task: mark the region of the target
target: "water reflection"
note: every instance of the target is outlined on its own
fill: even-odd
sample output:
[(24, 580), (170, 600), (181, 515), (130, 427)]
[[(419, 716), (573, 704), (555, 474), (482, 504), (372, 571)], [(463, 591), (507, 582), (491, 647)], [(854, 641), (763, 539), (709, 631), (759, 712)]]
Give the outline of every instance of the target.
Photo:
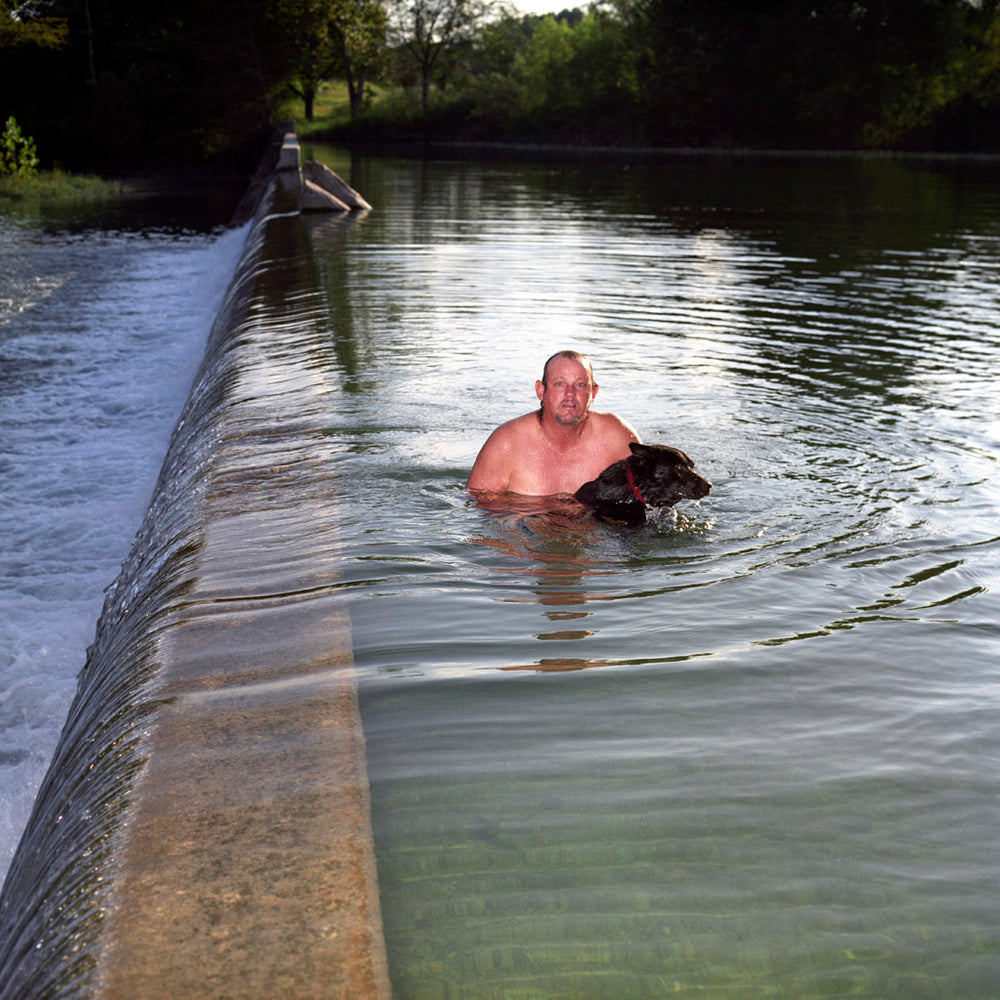
[[(623, 665), (638, 662), (631, 657), (585, 656), (586, 645), (600, 640), (609, 616), (597, 612), (611, 603), (628, 602), (642, 596), (621, 574), (630, 563), (640, 566), (660, 555), (664, 539), (704, 538), (715, 522), (676, 510), (653, 511), (645, 526), (637, 529), (598, 520), (585, 508), (538, 510), (552, 505), (553, 498), (495, 498), (492, 510), (478, 511), (481, 530), (469, 537), (468, 541), (504, 558), (480, 560), (485, 571), (498, 577), (502, 586), (493, 598), (498, 604), (537, 609), (545, 623), (536, 622), (526, 639), (565, 646), (566, 653), (554, 656), (546, 651), (533, 660), (498, 665), (502, 672), (535, 670), (548, 672)], [(687, 659), (685, 655), (665, 657), (665, 662)]]
[[(549, 622), (584, 621), (592, 612), (581, 609), (594, 597), (586, 588), (587, 577), (602, 571), (594, 556), (591, 544), (599, 529), (598, 524), (585, 508), (570, 500), (566, 509), (546, 510), (553, 498), (508, 498), (495, 498), (491, 517), (493, 532), (470, 537), (471, 543), (485, 546), (508, 557), (502, 563), (493, 565), (497, 573), (533, 580), (533, 586), (520, 592), (518, 596), (500, 595), (495, 599), (501, 602), (522, 604), (537, 601)], [(580, 669), (602, 663), (579, 658), (541, 658), (535, 665), (505, 666), (503, 670), (554, 669)], [(563, 642), (585, 639), (595, 634), (589, 628), (564, 628), (534, 633), (534, 639)]]

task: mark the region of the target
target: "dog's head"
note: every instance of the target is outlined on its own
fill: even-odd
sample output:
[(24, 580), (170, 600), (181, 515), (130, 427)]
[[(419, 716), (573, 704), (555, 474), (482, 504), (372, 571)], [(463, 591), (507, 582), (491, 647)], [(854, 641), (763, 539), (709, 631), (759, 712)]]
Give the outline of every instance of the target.
[(710, 494), (712, 483), (694, 471), (694, 462), (683, 452), (671, 446), (633, 443), (629, 445), (633, 454), (626, 460), (636, 485), (646, 503), (653, 507), (668, 507), (683, 499), (699, 499)]

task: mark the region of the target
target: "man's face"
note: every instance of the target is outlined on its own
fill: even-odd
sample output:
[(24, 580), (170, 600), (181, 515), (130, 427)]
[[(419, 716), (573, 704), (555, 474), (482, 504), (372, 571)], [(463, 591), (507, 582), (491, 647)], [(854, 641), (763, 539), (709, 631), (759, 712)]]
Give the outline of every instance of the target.
[(552, 362), (546, 374), (546, 382), (537, 381), (536, 392), (545, 413), (550, 413), (559, 424), (569, 427), (578, 424), (584, 419), (599, 388), (591, 380), (590, 374), (585, 366), (575, 360), (559, 358)]

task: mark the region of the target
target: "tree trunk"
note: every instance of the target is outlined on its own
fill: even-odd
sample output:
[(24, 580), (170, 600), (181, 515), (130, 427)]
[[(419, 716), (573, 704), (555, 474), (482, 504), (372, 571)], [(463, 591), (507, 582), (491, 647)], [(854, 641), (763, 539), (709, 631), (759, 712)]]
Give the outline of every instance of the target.
[(357, 80), (355, 83), (349, 76), (350, 108), (351, 121), (355, 120), (361, 116), (363, 110), (364, 100), (364, 92), (366, 76), (366, 68), (362, 67), (357, 75)]
[(366, 67), (363, 66), (355, 73), (349, 47), (345, 44), (343, 50), (343, 59), (346, 79), (349, 91), (350, 117), (351, 121), (355, 121), (361, 114), (363, 108), (366, 73)]
[(94, 95), (95, 111), (100, 119), (101, 105), (99, 88), (96, 69), (93, 30), (89, 7), (89, 1), (85, 0), (84, 4), (88, 49), (89, 67)]

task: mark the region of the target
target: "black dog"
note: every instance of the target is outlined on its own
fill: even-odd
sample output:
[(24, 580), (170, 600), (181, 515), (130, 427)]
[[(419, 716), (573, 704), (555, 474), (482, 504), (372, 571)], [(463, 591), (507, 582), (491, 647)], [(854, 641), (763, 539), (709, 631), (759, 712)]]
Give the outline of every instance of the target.
[(593, 508), (598, 516), (632, 525), (643, 524), (646, 518), (646, 507), (671, 507), (681, 499), (698, 499), (709, 494), (712, 484), (694, 471), (694, 463), (683, 451), (667, 446), (630, 443), (632, 455), (607, 467), (596, 480), (585, 483), (574, 494), (577, 499)]

